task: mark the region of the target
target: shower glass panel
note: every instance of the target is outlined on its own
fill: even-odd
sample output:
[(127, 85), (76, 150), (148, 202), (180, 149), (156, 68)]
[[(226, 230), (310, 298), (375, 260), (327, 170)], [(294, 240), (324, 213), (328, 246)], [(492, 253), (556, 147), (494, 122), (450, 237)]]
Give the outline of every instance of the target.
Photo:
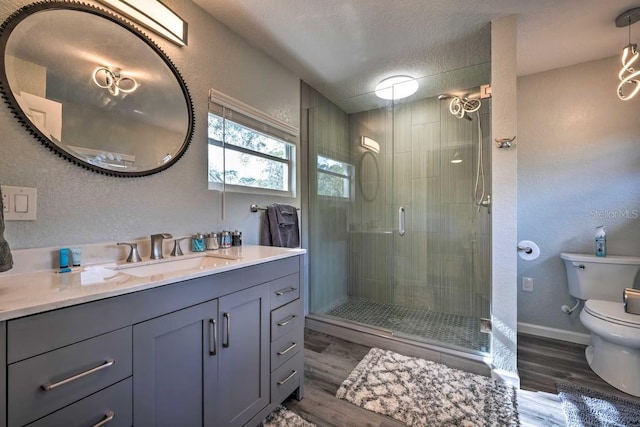
[[(489, 64), (482, 64), (471, 70), (465, 69), (439, 75), (441, 83), (434, 83), (434, 76), (419, 81), (421, 90), (404, 100), (384, 101), (369, 93), (334, 104), (318, 94), (308, 112), (309, 134), (309, 196), (310, 313), (415, 341), (480, 354), (489, 353), (489, 336), (480, 331), (481, 318), (490, 318), (490, 201), (490, 98), (479, 100), (480, 85), (489, 82)], [(478, 111), (470, 112), (477, 106), (470, 99), (478, 98)], [(462, 80), (453, 90), (451, 82)], [(458, 107), (467, 109), (462, 118)], [(479, 74), (475, 79), (459, 77)]]

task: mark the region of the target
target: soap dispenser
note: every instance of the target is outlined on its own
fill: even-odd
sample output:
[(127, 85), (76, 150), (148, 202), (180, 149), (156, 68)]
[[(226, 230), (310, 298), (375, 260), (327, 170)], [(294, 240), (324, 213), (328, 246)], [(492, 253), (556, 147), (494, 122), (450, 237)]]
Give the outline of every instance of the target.
[(604, 226), (596, 226), (595, 243), (595, 255), (601, 257), (606, 257), (606, 231)]

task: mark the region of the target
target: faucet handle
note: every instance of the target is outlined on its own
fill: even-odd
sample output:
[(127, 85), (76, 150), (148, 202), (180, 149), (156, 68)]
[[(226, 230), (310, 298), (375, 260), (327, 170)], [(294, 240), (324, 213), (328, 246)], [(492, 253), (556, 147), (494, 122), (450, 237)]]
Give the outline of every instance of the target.
[(131, 249), (128, 257), (125, 261), (129, 263), (134, 263), (142, 261), (137, 248), (137, 243), (118, 242), (117, 245), (126, 245), (130, 247)]
[(163, 239), (169, 239), (173, 237), (171, 234), (167, 233), (158, 233), (160, 234), (155, 234), (151, 235), (151, 238), (154, 239), (162, 238)]
[(184, 255), (181, 249), (180, 244), (181, 241), (186, 239), (189, 238), (188, 236), (186, 237), (178, 238), (174, 240), (174, 246), (172, 251), (170, 255), (173, 256), (182, 256)]

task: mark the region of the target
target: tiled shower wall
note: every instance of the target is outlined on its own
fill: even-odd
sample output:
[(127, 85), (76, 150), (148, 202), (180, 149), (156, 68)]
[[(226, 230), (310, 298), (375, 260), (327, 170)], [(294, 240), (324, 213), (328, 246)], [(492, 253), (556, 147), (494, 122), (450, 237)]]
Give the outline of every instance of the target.
[[(490, 283), (490, 216), (484, 207), (479, 213), (474, 205), (474, 190), (478, 145), (477, 120), (458, 119), (448, 112), (448, 102), (434, 98), (348, 115), (317, 93), (309, 111), (309, 137), (310, 223), (312, 237), (310, 241), (310, 308), (312, 312), (324, 312), (351, 297), (474, 317), (489, 317)], [(315, 159), (318, 154), (352, 164), (355, 168), (351, 199), (317, 196)], [(486, 100), (480, 111), (483, 134), (486, 192), (490, 193), (490, 104)], [(361, 136), (368, 136), (380, 144), (380, 153), (372, 153), (360, 145)], [(406, 209), (406, 234), (398, 236), (398, 209), (401, 205)], [(463, 163), (453, 164), (449, 161), (457, 152)]]
[[(362, 178), (363, 191), (356, 185), (355, 202), (349, 216), (350, 256), (349, 275), (350, 295), (403, 306), (424, 308), (434, 311), (471, 316), (488, 316), (490, 292), (490, 216), (485, 207), (478, 211), (474, 204), (474, 190), (478, 153), (478, 137), (477, 120), (458, 119), (448, 112), (448, 101), (429, 98), (411, 103), (397, 105), (392, 109), (383, 109), (351, 115), (349, 119), (351, 152), (355, 164), (364, 163), (356, 178)], [(479, 111), (483, 135), (486, 193), (490, 195), (490, 125), (488, 100)], [(381, 145), (381, 152), (374, 155), (377, 161), (377, 174), (374, 162), (361, 160), (365, 151), (358, 144), (361, 135), (370, 136)], [(398, 209), (401, 205), (406, 209), (406, 234), (398, 236)], [(457, 155), (463, 163), (453, 164), (449, 161)], [(370, 187), (378, 185), (377, 195)]]

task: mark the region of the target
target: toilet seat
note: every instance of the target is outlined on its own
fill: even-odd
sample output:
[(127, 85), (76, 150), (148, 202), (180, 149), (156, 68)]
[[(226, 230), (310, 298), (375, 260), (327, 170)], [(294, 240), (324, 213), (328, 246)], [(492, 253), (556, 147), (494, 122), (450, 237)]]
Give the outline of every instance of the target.
[(600, 319), (616, 324), (637, 329), (640, 329), (640, 315), (631, 314), (624, 311), (624, 304), (620, 302), (616, 302), (597, 300), (587, 300), (585, 303), (584, 310), (591, 315)]

